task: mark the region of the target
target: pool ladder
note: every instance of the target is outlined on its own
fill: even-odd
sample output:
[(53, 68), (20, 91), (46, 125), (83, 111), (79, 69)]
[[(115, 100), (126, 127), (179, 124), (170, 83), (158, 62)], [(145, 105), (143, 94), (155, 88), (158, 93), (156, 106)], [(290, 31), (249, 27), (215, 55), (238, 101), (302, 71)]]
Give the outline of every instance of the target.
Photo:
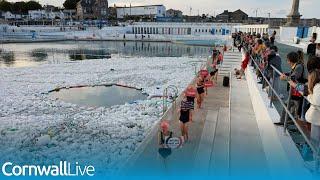
[[(175, 109), (176, 105), (176, 100), (178, 97), (178, 90), (177, 86), (171, 85), (168, 86), (168, 87), (164, 89), (162, 99), (163, 115), (165, 114), (168, 109), (168, 99), (170, 98), (174, 101), (172, 102), (173, 104), (173, 109)], [(168, 93), (171, 92), (172, 92), (171, 96), (169, 98)]]

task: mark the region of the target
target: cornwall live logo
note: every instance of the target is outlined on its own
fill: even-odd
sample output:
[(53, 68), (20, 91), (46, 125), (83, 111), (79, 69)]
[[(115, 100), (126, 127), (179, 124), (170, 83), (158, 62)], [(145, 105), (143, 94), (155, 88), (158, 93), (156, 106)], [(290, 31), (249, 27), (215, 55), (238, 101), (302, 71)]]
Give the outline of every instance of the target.
[(83, 166), (78, 163), (79, 162), (73, 163), (72, 163), (65, 161), (60, 161), (58, 165), (22, 165), (18, 165), (11, 162), (5, 162), (2, 166), (2, 175), (7, 176), (60, 176), (94, 176), (95, 170), (94, 166), (91, 165), (87, 166)]

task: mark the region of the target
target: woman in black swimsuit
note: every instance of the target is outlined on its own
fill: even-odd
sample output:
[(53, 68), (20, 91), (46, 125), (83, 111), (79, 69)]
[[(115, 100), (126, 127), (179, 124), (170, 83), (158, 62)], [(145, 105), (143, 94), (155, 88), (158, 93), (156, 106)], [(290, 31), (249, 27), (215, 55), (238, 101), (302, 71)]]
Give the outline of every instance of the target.
[(205, 81), (203, 77), (199, 77), (197, 81), (197, 93), (198, 91), (197, 104), (197, 105), (200, 110), (204, 97), (204, 92), (205, 94), (204, 85)]
[(190, 112), (192, 108), (192, 102), (188, 101), (185, 95), (181, 102), (180, 113), (180, 119), (179, 117), (180, 123), (181, 133), (184, 138), (184, 140), (188, 140), (189, 139), (188, 128), (188, 124), (190, 120), (191, 112)]
[(188, 103), (189, 101), (191, 106), (190, 113), (190, 120), (192, 123), (192, 116), (194, 108), (196, 93), (196, 91), (195, 86), (194, 88), (191, 84), (187, 89), (187, 91), (185, 92)]

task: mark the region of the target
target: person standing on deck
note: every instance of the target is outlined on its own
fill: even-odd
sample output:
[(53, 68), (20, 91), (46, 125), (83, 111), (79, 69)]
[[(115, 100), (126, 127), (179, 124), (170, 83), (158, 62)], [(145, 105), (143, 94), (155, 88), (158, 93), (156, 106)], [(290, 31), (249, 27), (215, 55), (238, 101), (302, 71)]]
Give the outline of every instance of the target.
[(316, 56), (319, 57), (320, 57), (320, 43), (317, 43), (316, 50)]
[(195, 100), (196, 94), (196, 89), (192, 86), (194, 85), (190, 85), (190, 87), (189, 85), (185, 93), (186, 95), (187, 100), (190, 104), (190, 120), (192, 123), (192, 117), (194, 116), (192, 116), (194, 109)]
[(270, 39), (270, 45), (273, 46), (274, 46), (275, 42), (276, 31), (274, 31), (271, 36)]
[(316, 54), (316, 44), (315, 42), (317, 38), (317, 34), (315, 33), (310, 41), (311, 43), (308, 45), (307, 50), (307, 54), (310, 56), (315, 56)]
[(310, 124), (311, 122), (311, 140), (318, 146), (319, 146), (320, 138), (320, 73), (318, 69), (316, 69), (309, 73), (308, 80), (308, 86), (309, 94), (307, 98), (310, 103), (310, 107), (306, 113), (306, 119)]
[(167, 121), (162, 121), (160, 125), (161, 130), (160, 131), (158, 135), (158, 139), (159, 145), (161, 148), (167, 148), (167, 141), (170, 137), (171, 139), (173, 134), (169, 129), (170, 125), (169, 124)]
[(304, 63), (304, 54), (302, 50), (298, 50), (297, 52), (299, 57), (299, 63), (303, 65), (304, 65), (305, 61)]
[(171, 150), (167, 145), (168, 140), (173, 137), (173, 132), (169, 130), (169, 126), (170, 128), (168, 121), (162, 121), (160, 125), (160, 132), (158, 134), (158, 139), (159, 147), (158, 152), (164, 159), (171, 155), (172, 151)]
[[(274, 90), (279, 94), (282, 99), (283, 96), (280, 91), (280, 75), (274, 71), (273, 72), (273, 67), (272, 69), (271, 65), (279, 71), (282, 72), (282, 62), (281, 58), (278, 53), (278, 49), (277, 46), (273, 46), (271, 51), (269, 55), (268, 56), (268, 66), (267, 64), (268, 77), (270, 77)], [(269, 93), (269, 97), (275, 99), (276, 99), (275, 97), (271, 97), (272, 91), (270, 88)], [(273, 82), (273, 78), (274, 76), (274, 80)], [(274, 73), (276, 74), (273, 74)]]
[(250, 55), (248, 51), (247, 53), (246, 51), (245, 56), (241, 64), (241, 69), (239, 69), (241, 70), (235, 69), (236, 72), (235, 72), (237, 76), (237, 79), (243, 79), (241, 78), (245, 75), (245, 71), (250, 60)]
[[(315, 56), (311, 56), (313, 57), (310, 57), (307, 63), (307, 69), (309, 74), (316, 70), (320, 71), (320, 58)], [(306, 121), (306, 113), (310, 107), (310, 102), (304, 99), (304, 103), (302, 109), (302, 113), (301, 120), (304, 122), (302, 122), (307, 129), (310, 130), (311, 130), (311, 124)], [(308, 83), (305, 84), (301, 83), (296, 83), (290, 80), (289, 83), (289, 84), (300, 92), (304, 94), (304, 96), (308, 96), (309, 94), (308, 87)]]
[(189, 139), (188, 125), (190, 121), (191, 117), (191, 113), (190, 112), (192, 109), (192, 103), (186, 99), (188, 98), (186, 96), (185, 93), (181, 102), (180, 111), (180, 118), (179, 116), (180, 123), (181, 135), (184, 139), (182, 140), (186, 141), (190, 140)]
[(205, 94), (204, 86), (205, 80), (203, 76), (202, 78), (200, 74), (199, 77), (198, 77), (196, 85), (197, 85), (197, 94), (198, 92), (197, 99), (197, 105), (198, 109), (200, 109), (203, 101), (204, 99), (204, 92)]
[[(281, 80), (290, 81), (290, 80), (296, 83), (301, 83), (303, 84), (307, 81), (304, 77), (305, 72), (303, 64), (299, 64), (299, 57), (297, 53), (296, 52), (292, 52), (287, 55), (287, 61), (289, 65), (291, 68), (291, 72), (282, 74), (280, 77)], [(289, 109), (293, 109), (292, 115), (293, 114), (297, 118), (301, 116), (301, 114), (303, 99), (302, 95), (293, 87), (291, 89), (291, 99), (288, 103), (289, 103)], [(274, 123), (277, 125), (283, 125), (285, 120), (285, 112), (283, 109), (282, 115), (280, 119), (280, 123)], [(290, 85), (288, 85), (287, 89), (289, 92), (290, 86)]]

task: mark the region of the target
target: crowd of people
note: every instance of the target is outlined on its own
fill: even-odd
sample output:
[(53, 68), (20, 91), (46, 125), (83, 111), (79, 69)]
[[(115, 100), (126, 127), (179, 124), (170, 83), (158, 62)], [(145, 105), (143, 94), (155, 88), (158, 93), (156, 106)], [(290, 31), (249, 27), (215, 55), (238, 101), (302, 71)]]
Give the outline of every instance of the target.
[[(235, 69), (239, 79), (243, 76), (248, 63), (248, 56), (252, 57), (251, 65), (256, 69), (256, 73), (259, 80), (262, 85), (269, 93), (269, 98), (275, 101), (285, 97), (280, 93), (287, 91), (290, 96), (286, 102), (292, 115), (294, 116), (296, 121), (307, 129), (310, 133), (311, 140), (318, 145), (320, 140), (320, 43), (316, 44), (317, 34), (314, 33), (307, 50), (308, 59), (305, 59), (304, 53), (300, 50), (288, 53), (285, 60), (279, 55), (278, 48), (275, 43), (276, 32), (274, 31), (270, 37), (267, 33), (262, 34), (256, 33), (246, 33), (238, 32), (233, 35), (234, 40), (234, 44), (239, 50), (245, 52), (245, 57), (240, 70)], [(280, 126), (284, 125), (286, 115), (286, 111), (284, 109), (281, 117), (280, 122), (275, 124)], [(287, 63), (291, 70), (285, 73), (282, 69), (282, 63)], [(283, 81), (288, 82), (285, 90), (281, 89), (280, 82)], [(277, 92), (278, 97), (274, 96)], [(270, 83), (272, 87), (268, 87)]]

